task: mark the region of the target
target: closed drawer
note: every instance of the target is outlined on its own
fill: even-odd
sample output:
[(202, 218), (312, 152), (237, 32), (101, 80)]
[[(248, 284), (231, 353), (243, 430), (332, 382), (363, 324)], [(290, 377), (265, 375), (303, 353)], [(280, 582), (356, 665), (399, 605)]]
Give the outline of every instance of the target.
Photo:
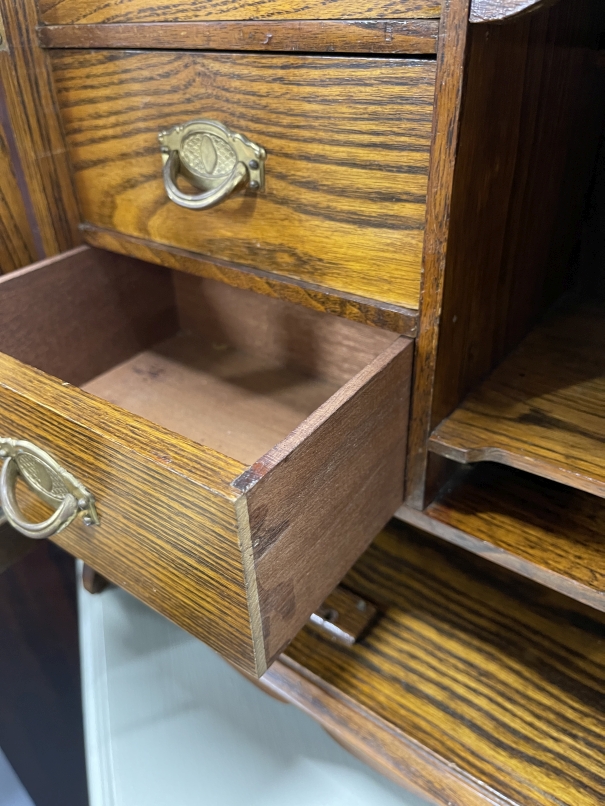
[[(53, 69), (83, 218), (88, 224), (241, 266), (285, 276), (370, 299), (418, 309), (436, 64), (430, 60), (383, 59), (174, 52), (69, 51), (53, 53)], [(201, 118), (216, 120), (267, 150), (264, 191), (239, 192), (208, 211), (185, 209), (169, 199), (164, 186), (158, 132)]]
[(197, 0), (175, 0), (162, 4), (151, 3), (147, 0), (122, 0), (118, 3), (109, 3), (105, 0), (37, 0), (41, 21), (49, 25), (66, 24), (77, 24), (163, 22), (170, 23), (215, 20), (314, 20), (342, 18), (346, 19), (415, 18), (435, 18), (441, 15), (441, 3), (434, 0), (399, 0), (394, 11), (390, 0), (376, 0), (370, 3), (364, 0), (306, 0), (262, 0), (251, 3), (244, 0), (216, 0), (202, 3)]
[[(24, 441), (45, 452), (94, 496), (99, 525), (86, 525), (81, 513), (53, 538), (57, 543), (207, 643), (245, 671), (259, 676), (354, 562), (402, 501), (412, 343), (408, 339), (181, 273), (84, 247), (0, 279), (0, 438)], [(23, 521), (40, 522), (49, 516), (47, 505), (25, 487), (17, 474), (17, 512)], [(5, 460), (4, 470), (28, 459), (27, 446), (20, 459)]]

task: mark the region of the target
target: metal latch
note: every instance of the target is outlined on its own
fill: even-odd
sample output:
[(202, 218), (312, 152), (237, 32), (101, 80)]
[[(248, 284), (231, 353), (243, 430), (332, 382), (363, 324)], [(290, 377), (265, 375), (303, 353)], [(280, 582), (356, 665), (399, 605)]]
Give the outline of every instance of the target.
[(368, 601), (344, 588), (338, 586), (327, 598), (324, 602), (311, 616), (309, 620), (309, 626), (318, 632), (334, 641), (351, 647), (366, 634), (378, 616), (378, 609)]

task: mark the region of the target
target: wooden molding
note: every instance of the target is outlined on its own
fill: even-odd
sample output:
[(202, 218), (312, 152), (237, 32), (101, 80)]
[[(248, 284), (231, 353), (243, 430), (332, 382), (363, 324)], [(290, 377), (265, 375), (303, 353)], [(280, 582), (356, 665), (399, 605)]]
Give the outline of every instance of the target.
[(436, 52), (438, 20), (305, 20), (255, 21), (202, 21), (187, 23), (113, 23), (39, 26), (38, 31), (39, 42), (45, 48), (134, 48), (250, 51), (307, 52), (389, 54), (432, 54)]
[(371, 300), (291, 278), (283, 279), (277, 275), (215, 260), (211, 261), (204, 257), (182, 249), (157, 244), (153, 242), (124, 235), (88, 225), (82, 225), (85, 240), (91, 245), (183, 271), (199, 276), (225, 283), (231, 286), (250, 290), (273, 298), (287, 300), (303, 306), (411, 337), (416, 336), (418, 315), (417, 311)]
[(523, 14), (529, 13), (544, 8), (557, 2), (557, 0), (472, 0), (470, 14), (470, 23), (502, 22), (512, 18), (516, 18)]
[(423, 259), (423, 277), (415, 362), (407, 473), (407, 497), (418, 508), (422, 508), (427, 459), (426, 442), (430, 432), (430, 422), (437, 349), (453, 185), (461, 115), (464, 67), (467, 45), (468, 16), (469, 0), (445, 0), (440, 26), (440, 46), (437, 56), (437, 91), (433, 123), (431, 158), (427, 199), (427, 212)]

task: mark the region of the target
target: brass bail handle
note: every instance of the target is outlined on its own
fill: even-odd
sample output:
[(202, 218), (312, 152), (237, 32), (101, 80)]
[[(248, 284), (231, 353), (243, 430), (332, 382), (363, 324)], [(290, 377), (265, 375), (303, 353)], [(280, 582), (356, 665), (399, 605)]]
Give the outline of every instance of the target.
[[(30, 442), (8, 438), (0, 438), (0, 456), (4, 461), (0, 475), (0, 520), (4, 519), (15, 529), (27, 537), (34, 539), (41, 539), (51, 537), (65, 528), (80, 514), (85, 525), (98, 525), (99, 521), (95, 507), (94, 497), (69, 473), (63, 468), (47, 453)], [(19, 477), (44, 501), (56, 510), (46, 521), (39, 523), (28, 522), (19, 507), (16, 497), (16, 484)]]
[[(175, 126), (158, 134), (163, 163), (163, 180), (168, 197), (177, 204), (188, 209), (209, 209), (221, 203), (237, 190), (247, 186), (249, 190), (260, 191), (264, 190), (264, 169), (266, 158), (266, 151), (241, 134), (235, 132), (217, 121), (202, 119)], [(184, 193), (177, 186), (176, 181), (179, 174), (187, 178), (193, 186), (204, 192), (197, 194)]]

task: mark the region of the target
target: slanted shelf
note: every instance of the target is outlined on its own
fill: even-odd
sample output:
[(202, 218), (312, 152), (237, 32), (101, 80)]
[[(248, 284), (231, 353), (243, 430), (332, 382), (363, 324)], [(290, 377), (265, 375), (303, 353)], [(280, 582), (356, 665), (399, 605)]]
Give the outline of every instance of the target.
[(512, 466), (605, 498), (605, 304), (582, 303), (550, 316), (532, 331), (516, 350), (433, 431), (428, 448), (433, 452), (459, 462), (493, 461)]
[(472, 467), (461, 467), (438, 497), (422, 513), (404, 505), (396, 514), (402, 520), (458, 545), (485, 558), (601, 611), (605, 610), (605, 503), (600, 497), (502, 465), (490, 463), (480, 463)]

